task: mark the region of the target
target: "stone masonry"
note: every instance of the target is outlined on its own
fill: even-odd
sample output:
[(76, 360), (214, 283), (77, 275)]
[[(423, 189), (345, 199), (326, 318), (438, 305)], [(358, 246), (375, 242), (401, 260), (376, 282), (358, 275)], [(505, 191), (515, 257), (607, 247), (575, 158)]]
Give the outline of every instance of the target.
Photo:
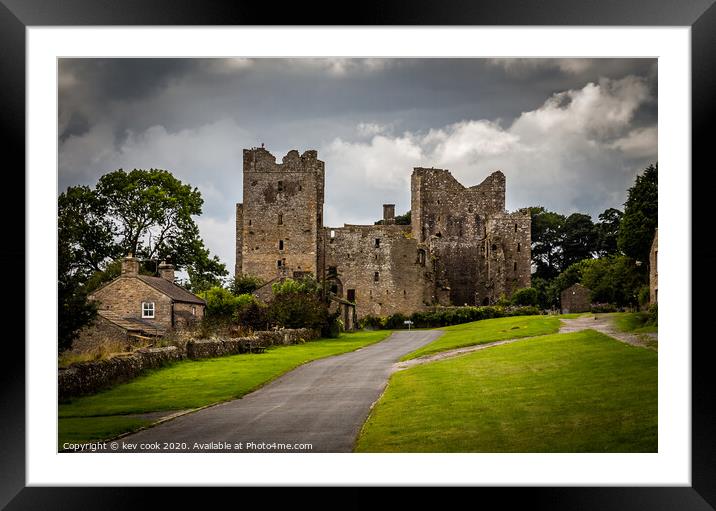
[(478, 185), (466, 188), (445, 169), (414, 168), (411, 179), (411, 225), (395, 225), (395, 205), (384, 204), (382, 225), (345, 225), (341, 227), (324, 227), (322, 220), (324, 193), (324, 163), (317, 159), (317, 151), (290, 151), (280, 163), (264, 148), (244, 149), (244, 203), (237, 204), (236, 231), (236, 274), (258, 275), (267, 283), (283, 277), (315, 276), (333, 296), (355, 303), (358, 318), (369, 314), (383, 316), (399, 312), (407, 314), (436, 305), (488, 305), (520, 288), (531, 286), (530, 215), (528, 209), (510, 213), (505, 210), (506, 179), (502, 172), (494, 172)]

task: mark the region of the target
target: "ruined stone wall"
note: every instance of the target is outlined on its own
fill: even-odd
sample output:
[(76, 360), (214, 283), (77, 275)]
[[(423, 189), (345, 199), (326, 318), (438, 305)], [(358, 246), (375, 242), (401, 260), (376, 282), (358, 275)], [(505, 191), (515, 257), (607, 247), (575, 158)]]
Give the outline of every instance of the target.
[(458, 182), (447, 170), (439, 169), (415, 168), (411, 182), (412, 234), (429, 253), (434, 265), (437, 293), (445, 289), (452, 305), (485, 305), (496, 302), (502, 295), (509, 296), (518, 288), (530, 286), (531, 261), (530, 246), (530, 215), (525, 211), (510, 213), (505, 212), (505, 176), (501, 171), (494, 172), (478, 185), (467, 188)]
[(350, 300), (349, 290), (353, 290), (357, 316), (373, 315), (384, 316), (399, 312), (408, 313), (423, 309), (434, 302), (433, 285), (429, 261), (420, 255), (417, 241), (413, 239), (410, 226), (388, 225), (376, 225), (368, 226), (348, 225), (342, 228), (326, 228), (324, 232), (325, 264), (328, 287), (334, 285), (335, 294), (341, 298)]
[(77, 338), (72, 341), (72, 351), (78, 353), (88, 353), (108, 345), (113, 346), (124, 344), (131, 345), (131, 341), (127, 331), (101, 316), (97, 315), (92, 323), (82, 328), (78, 334)]
[(280, 276), (294, 276), (294, 272), (308, 272), (318, 275), (318, 242), (322, 219), (324, 188), (324, 162), (317, 160), (317, 151), (306, 151), (301, 155), (295, 150), (289, 152), (280, 163), (276, 163), (276, 158), (263, 148), (255, 148), (250, 150), (244, 150), (243, 186), (244, 200), (240, 215), (237, 206), (237, 223), (241, 221), (241, 240), (240, 273), (258, 276), (267, 281)]
[(154, 319), (144, 318), (142, 319), (161, 328), (169, 330), (172, 326), (172, 299), (135, 277), (123, 275), (91, 294), (90, 298), (101, 302), (100, 309), (113, 311), (124, 317), (142, 318), (142, 302), (155, 302), (155, 315)]
[(511, 213), (499, 213), (488, 217), (486, 229), (487, 237), (484, 242), (482, 252), (486, 255), (485, 262), (485, 279), (478, 284), (476, 302), (480, 304), (493, 303), (503, 296), (509, 298), (515, 290), (530, 286), (531, 280), (531, 218), (528, 210), (522, 210)]

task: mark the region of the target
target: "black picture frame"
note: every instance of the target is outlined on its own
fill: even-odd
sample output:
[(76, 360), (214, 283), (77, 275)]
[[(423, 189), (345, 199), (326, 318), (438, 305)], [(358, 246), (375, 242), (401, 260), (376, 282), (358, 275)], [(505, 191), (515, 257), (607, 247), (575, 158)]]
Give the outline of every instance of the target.
[[(709, 199), (704, 195), (709, 192), (707, 154), (711, 141), (708, 128), (716, 114), (716, 7), (713, 0), (548, 0), (536, 1), (506, 0), (437, 2), (426, 0), (411, 2), (360, 2), (342, 17), (335, 4), (287, 4), (268, 12), (266, 4), (258, 2), (200, 2), (185, 0), (0, 0), (0, 122), (4, 137), (5, 184), (24, 197), (25, 138), (25, 28), (32, 26), (191, 25), (457, 25), (691, 26), (692, 53), (692, 167), (700, 171), (689, 174), (693, 190), (691, 268), (713, 268), (716, 251), (694, 235), (707, 230)], [(692, 357), (692, 487), (480, 488), (481, 493), (501, 498), (501, 506), (528, 499), (531, 508), (568, 509), (695, 509), (714, 509), (716, 498), (716, 409), (711, 391), (716, 385), (709, 352), (710, 336), (697, 336), (710, 303), (699, 298), (697, 290), (714, 289), (714, 272), (705, 272), (692, 289), (693, 316), (691, 341)], [(9, 509), (74, 509), (86, 507), (120, 508), (147, 503), (142, 488), (45, 488), (25, 486), (25, 350), (19, 339), (25, 336), (23, 325), (15, 318), (20, 331), (13, 335), (6, 332), (0, 376), (0, 505)], [(5, 277), (23, 279), (2, 295), (6, 310), (17, 310), (25, 280), (25, 225), (15, 221), (4, 222), (6, 241), (0, 254), (3, 269), (13, 268)], [(372, 505), (364, 490), (352, 489), (351, 507)], [(163, 504), (185, 499), (184, 492), (175, 489)], [(689, 173), (681, 169), (686, 180)]]

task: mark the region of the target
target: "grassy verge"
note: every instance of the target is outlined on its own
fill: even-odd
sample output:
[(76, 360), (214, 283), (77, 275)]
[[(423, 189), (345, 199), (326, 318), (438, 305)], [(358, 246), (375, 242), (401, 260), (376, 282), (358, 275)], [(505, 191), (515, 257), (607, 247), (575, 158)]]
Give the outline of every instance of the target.
[(407, 360), (439, 352), (457, 348), (508, 339), (535, 336), (556, 333), (559, 329), (560, 323), (557, 316), (516, 316), (484, 320), (441, 328), (445, 333), (435, 341), (405, 356), (400, 360)]
[(654, 333), (658, 332), (658, 327), (655, 325), (647, 325), (649, 318), (649, 314), (645, 312), (637, 312), (635, 313), (620, 313), (614, 314), (614, 323), (617, 329), (623, 332), (640, 333)]
[(182, 361), (167, 367), (154, 370), (132, 381), (93, 395), (77, 398), (59, 406), (59, 441), (86, 441), (106, 438), (139, 428), (135, 420), (122, 415), (168, 410), (181, 410), (195, 408), (240, 397), (302, 364), (313, 360), (351, 351), (385, 339), (391, 331), (372, 331), (343, 334), (337, 339), (323, 339), (299, 345), (272, 347), (262, 354), (245, 354), (195, 361)]
[(545, 336), (496, 347), (455, 358), (414, 367), (394, 374), (383, 396), (374, 409), (363, 428), (356, 447), (359, 452), (657, 452), (657, 353), (627, 345), (595, 331), (588, 331)]

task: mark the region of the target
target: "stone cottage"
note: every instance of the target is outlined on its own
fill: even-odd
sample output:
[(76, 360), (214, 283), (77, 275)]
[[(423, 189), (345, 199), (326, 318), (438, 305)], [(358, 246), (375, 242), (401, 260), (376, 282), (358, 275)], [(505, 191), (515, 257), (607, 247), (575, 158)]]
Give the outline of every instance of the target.
[(561, 296), (561, 311), (563, 314), (572, 313), (589, 312), (591, 308), (591, 290), (583, 285), (576, 283), (562, 291)]
[(130, 254), (122, 262), (122, 267), (120, 276), (90, 294), (89, 299), (99, 302), (97, 320), (93, 326), (94, 332), (83, 332), (83, 334), (100, 334), (111, 337), (127, 337), (131, 335), (160, 336), (171, 330), (180, 329), (202, 319), (204, 315), (206, 302), (175, 283), (173, 265), (163, 262), (158, 266), (160, 277), (139, 274), (139, 260)]

